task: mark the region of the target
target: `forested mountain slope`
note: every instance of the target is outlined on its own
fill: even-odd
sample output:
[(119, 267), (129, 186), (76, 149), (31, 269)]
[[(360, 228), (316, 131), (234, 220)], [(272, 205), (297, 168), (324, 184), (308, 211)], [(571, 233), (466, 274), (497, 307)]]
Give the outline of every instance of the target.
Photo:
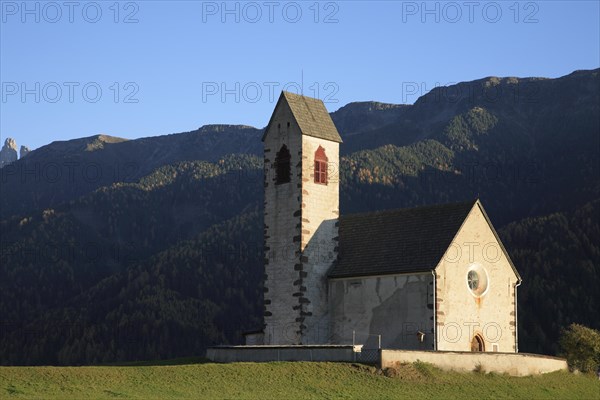
[[(241, 331), (257, 328), (262, 310), (262, 222), (263, 184), (260, 129), (236, 126), (209, 126), (193, 132), (128, 141), (104, 136), (52, 143), (1, 169), (0, 219), (0, 350), (2, 364), (70, 364), (163, 358), (199, 354), (208, 344), (241, 341)], [(390, 105), (372, 102), (352, 103), (331, 114), (344, 140), (340, 165), (332, 167), (331, 178), (339, 178), (341, 214), (481, 198), (524, 280), (519, 290), (520, 350), (554, 354), (559, 329), (575, 321), (600, 329), (598, 294), (600, 272), (598, 207), (600, 196), (600, 103), (598, 70), (577, 72), (558, 79), (487, 78), (432, 91), (410, 106)], [(58, 179), (49, 179), (50, 167), (58, 165), (62, 172)], [(449, 97), (444, 94), (471, 90), (472, 96)]]

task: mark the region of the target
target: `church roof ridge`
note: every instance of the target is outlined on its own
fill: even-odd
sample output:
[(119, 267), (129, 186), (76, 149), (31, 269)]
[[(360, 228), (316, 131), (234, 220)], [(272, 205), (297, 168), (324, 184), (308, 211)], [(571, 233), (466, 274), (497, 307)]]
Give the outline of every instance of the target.
[(346, 214), (341, 215), (340, 219), (347, 217), (372, 215), (379, 214), (386, 215), (398, 213), (418, 210), (433, 209), (441, 208), (450, 206), (467, 205), (473, 206), (479, 201), (479, 197), (471, 200), (465, 201), (448, 203), (432, 204), (421, 205), (408, 207), (386, 209)]

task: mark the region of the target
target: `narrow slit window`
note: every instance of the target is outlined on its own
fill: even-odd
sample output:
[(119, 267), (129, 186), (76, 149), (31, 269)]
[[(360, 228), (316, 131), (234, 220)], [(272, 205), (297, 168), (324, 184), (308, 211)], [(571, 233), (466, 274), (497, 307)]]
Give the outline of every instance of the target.
[(324, 148), (320, 146), (315, 153), (314, 170), (314, 181), (315, 183), (327, 185), (328, 179), (327, 173), (328, 167), (328, 160), (326, 156)]
[(290, 182), (291, 174), (291, 165), (290, 167), (291, 160), (291, 156), (289, 150), (284, 144), (276, 155), (275, 163), (276, 171), (276, 184), (282, 184)]

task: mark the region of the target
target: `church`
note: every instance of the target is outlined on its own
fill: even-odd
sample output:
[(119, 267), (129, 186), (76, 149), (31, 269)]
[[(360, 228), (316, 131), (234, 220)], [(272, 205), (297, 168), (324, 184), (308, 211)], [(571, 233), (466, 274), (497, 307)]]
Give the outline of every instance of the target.
[(262, 137), (264, 145), (264, 323), (262, 331), (245, 336), (247, 344), (276, 346), (361, 345), (374, 348), (441, 351), (518, 352), (517, 315), (517, 289), (522, 280), (478, 199), (462, 203), (437, 205), (346, 215), (339, 214), (339, 147), (342, 140), (322, 101), (283, 91)]

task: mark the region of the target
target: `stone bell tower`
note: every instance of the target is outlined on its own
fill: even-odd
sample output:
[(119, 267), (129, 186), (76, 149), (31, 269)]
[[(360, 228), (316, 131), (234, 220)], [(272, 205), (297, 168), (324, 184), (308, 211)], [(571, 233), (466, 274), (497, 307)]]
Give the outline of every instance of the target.
[(341, 139), (322, 101), (283, 91), (263, 135), (264, 151), (265, 194), (264, 211), (265, 271), (264, 278), (264, 345), (325, 344), (330, 342), (327, 273), (337, 257), (338, 242), (339, 194), (339, 145)]

